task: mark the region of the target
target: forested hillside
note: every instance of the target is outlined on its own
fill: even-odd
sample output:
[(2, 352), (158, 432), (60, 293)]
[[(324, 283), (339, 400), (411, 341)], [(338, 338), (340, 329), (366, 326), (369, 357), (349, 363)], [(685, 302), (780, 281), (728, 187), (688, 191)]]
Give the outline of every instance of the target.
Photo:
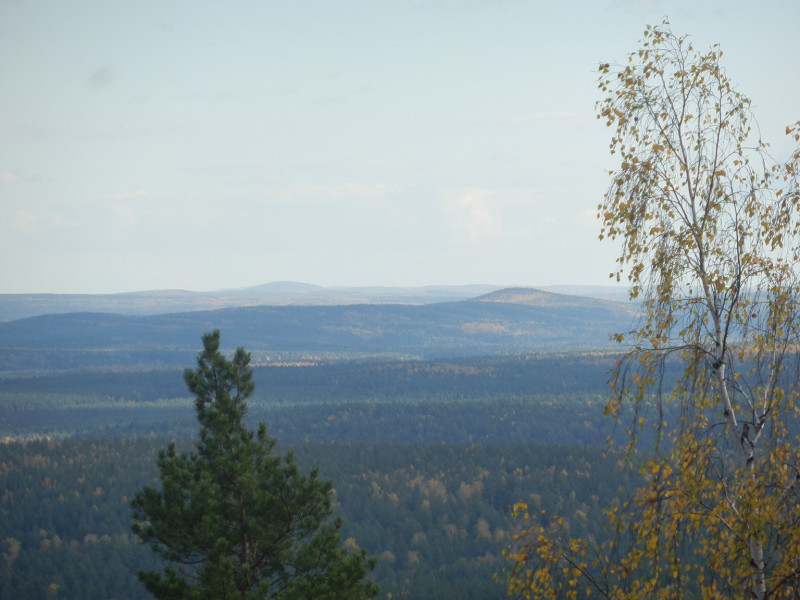
[[(149, 315), (218, 309), (227, 307), (271, 305), (275, 306), (306, 305), (326, 306), (364, 304), (426, 304), (470, 299), (500, 289), (501, 286), (475, 285), (404, 287), (349, 287), (343, 286), (327, 287), (295, 282), (273, 282), (250, 287), (203, 292), (171, 289), (111, 294), (0, 294), (0, 322), (50, 314), (60, 314), (80, 312), (110, 313), (130, 315)], [(551, 286), (545, 289), (550, 292), (624, 301), (627, 297), (625, 288), (620, 286)]]
[(237, 306), (340, 305), (381, 303), (420, 304), (461, 300), (467, 299), (496, 290), (498, 286), (480, 285), (405, 287), (327, 287), (295, 282), (274, 282), (251, 287), (202, 292), (173, 289), (110, 294), (0, 294), (0, 321), (8, 321), (42, 315), (82, 312), (96, 312), (132, 315), (149, 315), (218, 309)]
[(520, 501), (565, 515), (575, 532), (601, 538), (599, 508), (621, 495), (634, 473), (606, 443), (618, 434), (603, 416), (608, 374), (617, 357), (607, 350), (609, 333), (630, 320), (628, 306), (605, 301), (526, 290), (503, 290), (465, 301), (426, 305), (264, 306), (143, 317), (102, 314), (48, 315), (0, 324), (0, 454), (0, 598), (146, 598), (135, 570), (157, 568), (153, 554), (130, 536), (130, 498), (143, 485), (154, 483), (156, 453), (171, 438), (186, 448), (198, 432), (182, 373), (194, 363), (200, 332), (221, 326), (227, 345), (252, 348), (256, 391), (249, 403), (249, 422), (264, 421), (283, 449), (291, 448), (304, 468), (315, 465), (334, 482), (336, 511), (343, 519), (345, 544), (361, 546), (380, 559), (373, 576), (382, 589), (380, 599), (504, 599), (506, 589), (495, 577), (504, 570), (503, 550), (510, 544), (516, 527), (509, 507)]
[[(601, 413), (606, 391), (606, 376), (614, 361), (614, 355), (573, 353), (562, 355), (538, 355), (429, 361), (347, 361), (255, 367), (256, 391), (249, 410), (252, 420), (266, 420), (271, 431), (285, 441), (319, 440), (412, 443), (531, 441), (602, 445), (611, 429)], [(0, 379), (0, 437), (88, 435), (188, 435), (193, 429), (193, 417), (180, 370), (79, 372)]]
[[(322, 475), (334, 479), (336, 512), (344, 518), (344, 544), (361, 546), (380, 558), (373, 576), (383, 589), (379, 597), (423, 600), (504, 599), (505, 589), (493, 576), (505, 567), (501, 552), (510, 542), (516, 526), (510, 516), (510, 506), (521, 499), (540, 509), (564, 514), (575, 534), (603, 536), (598, 510), (621, 494), (618, 487), (630, 485), (633, 474), (614, 453), (552, 445), (442, 444), (375, 444), (330, 442), (293, 445), (295, 454), (301, 466), (319, 465)], [(0, 547), (0, 599), (89, 598), (141, 599), (148, 597), (134, 575), (138, 568), (154, 568), (157, 562), (148, 548), (136, 544), (129, 531), (129, 499), (143, 485), (156, 483), (155, 454), (167, 441), (160, 438), (94, 439), (0, 444), (0, 531), (4, 532)]]
[(503, 355), (540, 351), (610, 348), (610, 334), (630, 327), (631, 306), (618, 302), (522, 289), (460, 301), (419, 305), (397, 304), (371, 304), (340, 306), (259, 306), (147, 316), (130, 316), (102, 313), (78, 313), (40, 316), (0, 323), (0, 371), (8, 373), (102, 367), (184, 366), (192, 362), (199, 332), (219, 329), (225, 332), (228, 347), (244, 346), (253, 354), (255, 364), (264, 361), (375, 356), (426, 358)]
[[(632, 474), (616, 454), (606, 450), (606, 437), (616, 434), (603, 416), (607, 373), (616, 357), (602, 353), (569, 353), (433, 360), (369, 360), (298, 362), (254, 368), (256, 392), (250, 403), (250, 421), (264, 421), (283, 449), (292, 448), (302, 466), (319, 465), (322, 475), (334, 479), (337, 513), (344, 518), (344, 538), (381, 558), (373, 575), (382, 588), (380, 598), (438, 599), (504, 599), (505, 589), (494, 577), (505, 567), (501, 552), (510, 542), (515, 527), (509, 507), (520, 500), (568, 515), (575, 530), (600, 537), (598, 507), (620, 494)], [(0, 378), (0, 473), (0, 527), (4, 533), (0, 545), (0, 598), (146, 598), (135, 576), (136, 568), (154, 569), (153, 553), (135, 543), (129, 532), (129, 499), (142, 485), (154, 483), (156, 453), (171, 438), (186, 446), (198, 430), (180, 369), (90, 370)]]

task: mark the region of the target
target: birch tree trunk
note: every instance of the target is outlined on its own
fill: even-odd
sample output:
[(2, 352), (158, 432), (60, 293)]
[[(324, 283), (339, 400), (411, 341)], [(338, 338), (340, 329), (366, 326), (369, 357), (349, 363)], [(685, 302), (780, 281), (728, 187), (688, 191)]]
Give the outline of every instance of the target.
[[(621, 252), (612, 278), (629, 281), (631, 300), (641, 304), (641, 319), (633, 329), (613, 336), (625, 352), (613, 373), (606, 412), (628, 428), (628, 455), (641, 461), (647, 483), (625, 504), (607, 511), (616, 538), (590, 553), (590, 542), (565, 538), (562, 530), (527, 516), (532, 522), (510, 554), (514, 564), (509, 589), (521, 595), (594, 596), (608, 598), (796, 598), (800, 593), (800, 499), (797, 494), (800, 465), (797, 416), (800, 291), (795, 268), (800, 262), (800, 148), (781, 163), (775, 162), (757, 133), (748, 98), (736, 91), (721, 66), (722, 51), (715, 45), (703, 54), (664, 24), (647, 28), (639, 49), (622, 65), (600, 65), (598, 116), (612, 128), (611, 153), (619, 157), (619, 169), (610, 172), (611, 184), (598, 213), (603, 224), (600, 237), (621, 241)], [(639, 448), (643, 431), (652, 431), (654, 446)], [(786, 128), (796, 143), (800, 138), (800, 122)]]

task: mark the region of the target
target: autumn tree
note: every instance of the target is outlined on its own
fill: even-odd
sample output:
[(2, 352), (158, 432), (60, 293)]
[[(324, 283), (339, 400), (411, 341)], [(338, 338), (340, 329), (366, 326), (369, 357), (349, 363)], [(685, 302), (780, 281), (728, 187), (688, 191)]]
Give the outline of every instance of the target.
[[(603, 202), (598, 208), (603, 237), (621, 241), (621, 252), (613, 277), (629, 281), (631, 299), (641, 306), (641, 319), (632, 331), (614, 336), (625, 351), (613, 372), (606, 412), (628, 431), (627, 455), (641, 464), (646, 483), (625, 503), (608, 509), (611, 540), (599, 546), (591, 540), (571, 539), (561, 518), (530, 514), (523, 503), (516, 507), (525, 527), (509, 554), (513, 566), (509, 579), (509, 591), (522, 597), (685, 598), (797, 598), (800, 594), (800, 453), (798, 421), (800, 296), (797, 267), (800, 257), (799, 185), (800, 149), (779, 162), (770, 155), (751, 113), (749, 99), (736, 90), (721, 65), (722, 52), (717, 45), (699, 53), (688, 38), (675, 35), (666, 22), (646, 29), (640, 48), (623, 65), (600, 65), (598, 115), (612, 129), (611, 152), (620, 159)], [(797, 143), (800, 121), (785, 131)], [(640, 448), (642, 439), (655, 439), (655, 445)]]
[(139, 577), (151, 593), (158, 599), (342, 599), (367, 599), (377, 595), (377, 586), (364, 578), (376, 563), (362, 550), (349, 551), (340, 546), (340, 520), (330, 521), (332, 482), (320, 479), (315, 469), (305, 476), (297, 467), (290, 452), (284, 458), (274, 455), (275, 442), (262, 422), (255, 434), (244, 425), (248, 399), (254, 391), (249, 354), (239, 347), (230, 362), (221, 352), (219, 331), (203, 335), (203, 349), (198, 356), (196, 370), (186, 369), (184, 378), (195, 399), (195, 408), (201, 431), (193, 453), (178, 453), (173, 442), (158, 455), (161, 489), (146, 487), (133, 499), (133, 531), (167, 561), (163, 572), (139, 572)]

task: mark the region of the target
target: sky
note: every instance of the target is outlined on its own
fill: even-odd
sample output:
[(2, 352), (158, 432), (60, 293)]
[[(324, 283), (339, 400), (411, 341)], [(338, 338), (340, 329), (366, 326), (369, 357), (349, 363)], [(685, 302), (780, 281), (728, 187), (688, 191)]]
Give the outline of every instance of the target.
[(674, 33), (689, 34), (698, 48), (721, 44), (725, 69), (739, 90), (750, 97), (764, 137), (778, 154), (786, 148), (784, 126), (800, 119), (799, 35), (800, 3), (796, 0), (726, 1), (592, 0), (584, 1), (444, 0), (230, 1), (0, 0), (0, 293), (110, 293), (174, 288), (201, 291), (251, 286), (276, 281), (300, 281), (324, 286), (476, 284), (533, 286), (607, 284), (619, 249), (614, 242), (599, 241), (596, 214), (615, 164), (609, 152), (610, 132), (595, 116), (598, 63), (621, 62), (638, 47), (645, 26), (669, 18)]

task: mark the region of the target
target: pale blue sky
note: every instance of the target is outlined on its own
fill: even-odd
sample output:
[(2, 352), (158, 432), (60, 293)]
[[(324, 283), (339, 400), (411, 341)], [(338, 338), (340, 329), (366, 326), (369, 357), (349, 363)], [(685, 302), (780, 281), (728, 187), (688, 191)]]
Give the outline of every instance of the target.
[(606, 284), (617, 248), (597, 241), (596, 207), (607, 185), (609, 132), (594, 117), (597, 63), (623, 60), (637, 45), (645, 25), (669, 16), (675, 33), (690, 33), (699, 48), (720, 42), (728, 74), (752, 100), (764, 135), (778, 154), (786, 149), (783, 126), (800, 118), (799, 35), (800, 1), (607, 0), (538, 2), (460, 0), (284, 1), (46, 1), (0, 0), (0, 293), (53, 292), (95, 293), (167, 288), (209, 290), (289, 279), (325, 285), (413, 285), (482, 283), (500, 285)]

